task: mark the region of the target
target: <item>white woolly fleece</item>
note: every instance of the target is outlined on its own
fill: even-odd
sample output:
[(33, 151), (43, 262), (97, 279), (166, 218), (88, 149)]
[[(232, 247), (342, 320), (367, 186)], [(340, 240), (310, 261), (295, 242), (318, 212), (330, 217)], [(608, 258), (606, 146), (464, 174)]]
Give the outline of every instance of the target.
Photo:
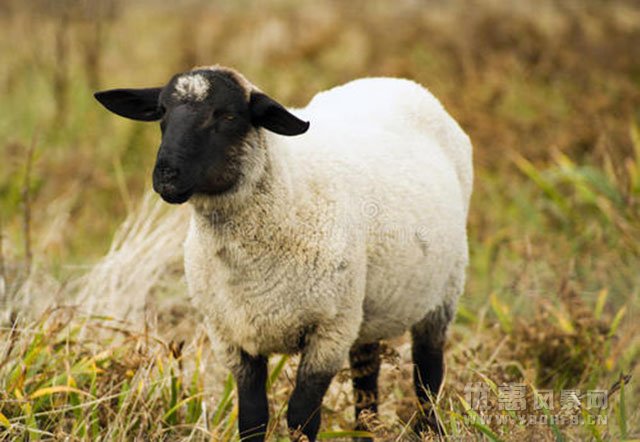
[(242, 188), (233, 196), (192, 198), (193, 213), (185, 250), (185, 267), (189, 290), (197, 306), (205, 313), (212, 336), (225, 346), (228, 365), (235, 365), (240, 348), (251, 354), (290, 353), (299, 349), (301, 337), (306, 336), (307, 369), (327, 371), (340, 369), (353, 342), (367, 343), (401, 334), (436, 308), (446, 305), (453, 310), (462, 291), (468, 259), (466, 221), (472, 187), (472, 149), (468, 137), (428, 91), (412, 81), (386, 78), (360, 79), (317, 95), (306, 108), (291, 111), (311, 124), (308, 133), (289, 138), (261, 130), (248, 139), (252, 154)]

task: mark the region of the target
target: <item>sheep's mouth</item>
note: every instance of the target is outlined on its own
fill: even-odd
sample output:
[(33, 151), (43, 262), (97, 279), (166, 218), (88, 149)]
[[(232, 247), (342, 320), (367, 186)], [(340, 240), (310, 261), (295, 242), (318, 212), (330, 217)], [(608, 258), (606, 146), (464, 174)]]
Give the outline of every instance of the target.
[(160, 193), (160, 195), (165, 202), (172, 204), (181, 204), (187, 202), (193, 194), (193, 190), (189, 188), (189, 190), (184, 192), (178, 193), (170, 193), (168, 192)]

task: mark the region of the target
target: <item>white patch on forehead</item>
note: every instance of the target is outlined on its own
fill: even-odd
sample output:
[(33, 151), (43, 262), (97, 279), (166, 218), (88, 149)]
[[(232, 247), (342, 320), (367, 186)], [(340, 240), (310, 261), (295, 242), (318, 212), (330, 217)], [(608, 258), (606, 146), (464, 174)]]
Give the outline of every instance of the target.
[(178, 78), (175, 83), (173, 96), (178, 99), (190, 99), (198, 101), (204, 100), (208, 93), (210, 85), (206, 78), (200, 74), (187, 74)]

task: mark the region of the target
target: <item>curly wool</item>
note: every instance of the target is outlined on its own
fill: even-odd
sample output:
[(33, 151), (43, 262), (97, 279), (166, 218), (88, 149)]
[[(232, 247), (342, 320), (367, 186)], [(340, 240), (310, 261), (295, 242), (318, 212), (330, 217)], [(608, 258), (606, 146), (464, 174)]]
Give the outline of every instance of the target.
[(193, 212), (185, 248), (185, 267), (190, 296), (206, 318), (213, 338), (224, 347), (228, 365), (236, 366), (241, 349), (252, 355), (296, 352), (303, 347), (311, 349), (306, 365), (316, 371), (333, 372), (342, 366), (353, 343), (367, 343), (398, 336), (442, 306), (453, 311), (464, 286), (465, 270), (468, 260), (466, 222), (472, 186), (471, 144), (465, 133), (426, 89), (408, 80), (385, 78), (359, 79), (319, 94), (305, 108), (291, 111), (312, 124), (307, 134), (286, 138), (260, 129), (253, 130), (243, 144), (243, 176), (239, 188), (232, 194), (216, 196), (195, 195), (191, 200)]

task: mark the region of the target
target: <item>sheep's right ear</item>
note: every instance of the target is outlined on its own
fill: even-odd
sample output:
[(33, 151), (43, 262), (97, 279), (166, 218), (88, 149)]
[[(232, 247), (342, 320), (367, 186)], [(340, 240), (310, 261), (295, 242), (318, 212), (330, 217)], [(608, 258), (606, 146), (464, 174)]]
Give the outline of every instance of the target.
[(135, 120), (144, 121), (152, 121), (159, 120), (162, 116), (162, 111), (159, 105), (159, 96), (162, 88), (156, 88), (134, 89), (115, 89), (97, 92), (93, 95), (102, 105), (112, 112), (123, 117)]
[(304, 134), (309, 129), (309, 123), (298, 118), (291, 113), (283, 106), (263, 93), (259, 92), (252, 92), (250, 98), (250, 108), (252, 123), (276, 133), (290, 136)]

